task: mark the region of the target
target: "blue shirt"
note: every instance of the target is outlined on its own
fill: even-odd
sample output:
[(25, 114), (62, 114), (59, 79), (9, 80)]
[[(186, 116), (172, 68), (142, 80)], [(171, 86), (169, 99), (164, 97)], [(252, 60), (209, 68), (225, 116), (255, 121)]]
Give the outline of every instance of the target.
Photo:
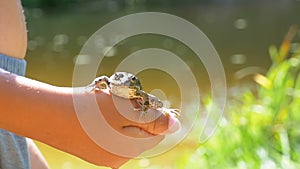
[[(29, 154), (27, 146), (26, 139), (23, 137), (19, 136), (15, 134), (2, 129), (0, 129), (0, 169), (30, 169), (30, 165)], [(0, 54), (0, 68), (1, 68), (12, 73), (17, 74), (23, 76), (25, 75), (26, 61), (24, 60), (17, 59)]]

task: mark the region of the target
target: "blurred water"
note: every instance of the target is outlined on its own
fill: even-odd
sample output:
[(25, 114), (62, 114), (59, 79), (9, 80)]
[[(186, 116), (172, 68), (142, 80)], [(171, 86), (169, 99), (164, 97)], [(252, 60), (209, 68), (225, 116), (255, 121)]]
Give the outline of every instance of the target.
[[(289, 2), (284, 5), (275, 3), (271, 5), (265, 4), (227, 5), (192, 5), (174, 7), (170, 8), (166, 7), (158, 9), (148, 9), (145, 11), (158, 11), (171, 13), (184, 18), (196, 25), (207, 35), (215, 46), (223, 62), (229, 82), (235, 81), (232, 76), (235, 71), (248, 66), (255, 66), (266, 68), (269, 66), (268, 47), (272, 44), (279, 44), (287, 31), (290, 25), (300, 23), (300, 16), (296, 13), (300, 8), (298, 3)], [(41, 9), (26, 9), (29, 36), (28, 51), (27, 55), (28, 67), (27, 75), (38, 79), (44, 81), (58, 85), (70, 85), (73, 66), (73, 60), (78, 54), (86, 39), (89, 37), (104, 24), (121, 16), (131, 13), (143, 11), (141, 9), (133, 10), (128, 10), (129, 7), (113, 7), (117, 4), (108, 4), (108, 9), (104, 10), (101, 3), (93, 3), (93, 8), (88, 4), (81, 4), (65, 11), (46, 12)], [(107, 58), (104, 62), (103, 67), (98, 68), (104, 73), (111, 74), (113, 69), (109, 69), (117, 64), (125, 57), (132, 52), (143, 48), (156, 47), (163, 48), (171, 51), (180, 56), (189, 65), (193, 68), (200, 82), (207, 81), (206, 71), (201, 63), (186, 46), (173, 39), (166, 37), (149, 35), (130, 38), (109, 53), (111, 58)], [(91, 10), (84, 8), (89, 6)], [(101, 46), (103, 42), (99, 41)], [(119, 8), (116, 12), (115, 8)]]
[[(122, 5), (113, 1), (92, 1), (75, 5), (63, 11), (57, 10), (25, 9), (29, 34), (28, 50), (26, 58), (28, 62), (27, 76), (41, 81), (60, 86), (71, 86), (74, 62), (86, 40), (103, 25), (122, 16), (133, 13), (146, 11), (165, 12), (179, 16), (191, 22), (200, 28), (208, 37), (214, 45), (220, 56), (224, 66), (227, 79), (229, 85), (251, 82), (254, 74), (266, 71), (270, 64), (268, 52), (268, 47), (273, 44), (278, 46), (291, 25), (296, 24), (300, 25), (300, 2), (291, 0), (279, 1), (266, 1), (242, 4), (234, 3), (219, 3), (203, 4), (194, 2), (175, 6), (145, 6), (142, 1), (127, 1)], [(101, 46), (105, 46), (105, 50), (110, 50), (108, 54), (99, 67), (98, 75), (105, 74), (110, 75), (121, 61), (131, 53), (146, 48), (160, 48), (169, 50), (179, 56), (192, 70), (202, 93), (207, 92), (211, 85), (206, 71), (202, 63), (188, 47), (174, 39), (168, 37), (148, 34), (137, 36), (127, 39), (114, 47), (104, 45), (106, 41), (99, 37), (96, 43)], [(180, 93), (179, 88), (173, 78), (164, 72), (151, 69), (138, 74), (146, 91), (150, 92), (159, 90), (172, 106), (180, 105)], [(47, 158), (55, 168), (98, 168), (68, 156), (42, 145), (41, 147)], [(87, 56), (80, 60), (80, 64), (90, 64)], [(138, 165), (146, 166), (147, 160), (141, 160)], [(300, 30), (295, 40), (300, 40)], [(128, 168), (137, 165), (131, 163)]]

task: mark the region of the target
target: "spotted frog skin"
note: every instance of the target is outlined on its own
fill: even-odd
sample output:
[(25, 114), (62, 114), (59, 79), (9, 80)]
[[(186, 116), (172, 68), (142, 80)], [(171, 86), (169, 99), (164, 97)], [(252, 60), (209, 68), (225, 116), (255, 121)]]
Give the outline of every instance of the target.
[(112, 94), (116, 95), (117, 96), (129, 99), (134, 99), (139, 106), (136, 110), (144, 112), (146, 112), (149, 108), (154, 109), (162, 108), (163, 106), (163, 102), (153, 95), (149, 94), (146, 92), (142, 90), (142, 86), (138, 78), (132, 74), (131, 73), (123, 72), (117, 72), (110, 77), (105, 76), (101, 76), (95, 79), (91, 86), (92, 87), (92, 91), (95, 91), (109, 88)]

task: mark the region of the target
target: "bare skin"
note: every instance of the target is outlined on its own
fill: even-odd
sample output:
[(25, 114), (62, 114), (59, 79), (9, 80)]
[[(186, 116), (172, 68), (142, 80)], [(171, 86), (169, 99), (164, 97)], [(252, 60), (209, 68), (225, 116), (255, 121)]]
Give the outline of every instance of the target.
[[(73, 89), (65, 87), (58, 87), (43, 83), (23, 77), (8, 73), (0, 72), (0, 91), (1, 95), (0, 102), (0, 127), (26, 137), (32, 138), (79, 157), (96, 165), (107, 166), (117, 168), (131, 158), (113, 154), (99, 147), (85, 132), (79, 122), (74, 108), (72, 96), (84, 98), (94, 97), (94, 93), (84, 92), (73, 93)], [(157, 120), (147, 123), (140, 123), (129, 120), (122, 115), (115, 107), (114, 104), (118, 104), (124, 111), (122, 114), (135, 115), (138, 120), (139, 114), (132, 109), (132, 106), (128, 100), (120, 97), (114, 98), (109, 92), (96, 92), (95, 94), (99, 107), (105, 119), (116, 131), (125, 135), (137, 138), (141, 137), (141, 133), (136, 130), (127, 130), (129, 126), (133, 126), (149, 133), (152, 133), (152, 135), (142, 135), (142, 137), (152, 137), (147, 144), (137, 144), (133, 147), (129, 146), (127, 148), (133, 152), (132, 156), (136, 156), (144, 151), (157, 145), (164, 137), (163, 135), (153, 137), (151, 136), (160, 134), (164, 132), (168, 129), (171, 117), (164, 116), (161, 112), (155, 111)], [(94, 128), (97, 130), (101, 133), (101, 129)], [(89, 113), (87, 111), (86, 116), (88, 117)]]
[(27, 33), (25, 21), (25, 18), (23, 14), (20, 0), (0, 0), (0, 34), (1, 32), (0, 41), (0, 52), (9, 56), (21, 59), (23, 59), (25, 56), (26, 51), (27, 47)]
[(39, 150), (37, 146), (35, 144), (32, 139), (26, 138), (26, 140), (30, 154), (30, 163), (31, 169), (48, 169), (50, 168), (47, 162), (40, 151)]
[[(171, 117), (163, 115), (160, 111), (152, 111), (158, 118), (154, 121), (147, 123), (137, 123), (124, 117), (124, 115), (138, 119), (139, 115), (132, 107), (128, 99), (115, 98), (113, 103), (113, 97), (108, 91), (101, 91), (96, 93), (82, 92), (74, 92), (72, 88), (54, 86), (5, 72), (0, 70), (0, 128), (2, 128), (23, 136), (35, 139), (61, 150), (74, 155), (94, 164), (102, 166), (107, 166), (117, 168), (128, 160), (157, 145), (164, 137), (162, 133), (167, 130), (172, 122)], [(135, 138), (145, 137), (150, 138), (148, 144), (143, 144), (121, 145), (120, 148), (125, 148), (132, 152), (131, 157), (124, 157), (110, 152), (100, 147), (89, 137), (80, 124), (74, 109), (73, 100), (74, 95), (82, 99), (89, 98), (96, 96), (97, 102), (105, 119), (116, 132)], [(27, 46), (27, 31), (20, 0), (0, 0), (0, 53), (20, 59), (24, 59)], [(32, 169), (45, 169), (49, 167), (32, 141), (28, 139)], [(88, 119), (93, 120), (88, 111), (84, 116)], [(113, 104), (117, 103), (118, 107), (122, 109), (122, 113), (120, 113)], [(95, 131), (103, 132), (101, 128), (94, 128)], [(115, 140), (119, 138), (107, 137), (108, 140)], [(116, 144), (111, 146), (120, 146)], [(159, 133), (160, 135), (153, 137)]]
[[(19, 59), (24, 59), (26, 51), (27, 45), (27, 32), (26, 28), (25, 19), (22, 9), (20, 0), (0, 0), (0, 30), (1, 34), (0, 39), (0, 53), (9, 56)], [(31, 139), (26, 139), (29, 150), (31, 169), (50, 169), (47, 163), (39, 150)]]

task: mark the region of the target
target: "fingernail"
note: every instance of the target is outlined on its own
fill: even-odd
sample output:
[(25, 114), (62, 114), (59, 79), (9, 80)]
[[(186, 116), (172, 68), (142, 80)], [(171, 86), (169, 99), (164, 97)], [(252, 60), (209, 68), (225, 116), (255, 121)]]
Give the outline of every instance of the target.
[(164, 132), (161, 134), (164, 135), (175, 133), (175, 132), (180, 130), (181, 129), (181, 125), (180, 121), (176, 118), (171, 116), (169, 119), (168, 129)]

